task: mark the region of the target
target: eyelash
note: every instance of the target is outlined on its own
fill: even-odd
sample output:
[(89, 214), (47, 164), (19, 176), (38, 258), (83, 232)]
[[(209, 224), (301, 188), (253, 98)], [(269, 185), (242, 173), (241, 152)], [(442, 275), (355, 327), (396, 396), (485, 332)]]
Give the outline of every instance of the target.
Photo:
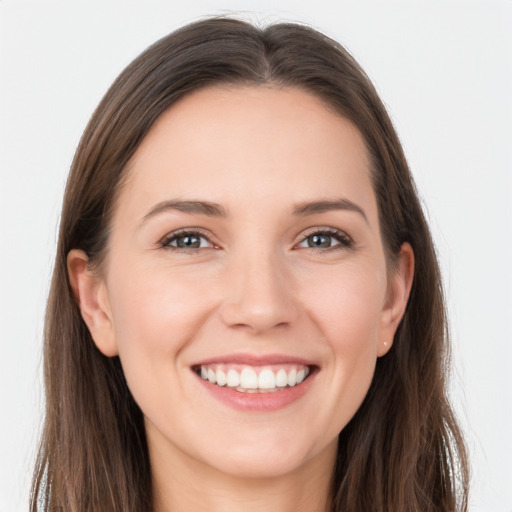
[[(335, 228), (323, 227), (307, 233), (297, 245), (299, 245), (307, 241), (308, 238), (315, 236), (327, 236), (335, 239), (339, 244), (325, 248), (320, 247), (316, 248), (319, 252), (323, 252), (349, 249), (354, 246), (354, 242), (352, 238), (344, 232)], [(188, 237), (192, 237), (206, 240), (213, 248), (217, 248), (206, 233), (197, 229), (184, 229), (166, 235), (160, 242), (160, 247), (173, 251), (187, 252), (190, 251), (194, 252), (199, 249), (203, 249), (206, 247), (178, 247), (170, 244), (181, 238)], [(315, 247), (303, 247), (306, 249), (315, 249)]]
[[(342, 231), (334, 228), (326, 227), (321, 228), (317, 228), (310, 232), (305, 235), (299, 244), (305, 243), (308, 238), (315, 236), (320, 236), (324, 235), (335, 239), (340, 244), (324, 248), (318, 248), (318, 250), (322, 252), (349, 249), (354, 247), (354, 241), (349, 235)], [(311, 249), (316, 249), (313, 247), (305, 247)]]
[(173, 251), (194, 251), (203, 247), (194, 247), (190, 248), (184, 247), (178, 247), (169, 245), (180, 238), (189, 237), (194, 237), (207, 240), (208, 243), (215, 246), (207, 234), (197, 229), (185, 229), (170, 233), (163, 238), (160, 242), (161, 247)]

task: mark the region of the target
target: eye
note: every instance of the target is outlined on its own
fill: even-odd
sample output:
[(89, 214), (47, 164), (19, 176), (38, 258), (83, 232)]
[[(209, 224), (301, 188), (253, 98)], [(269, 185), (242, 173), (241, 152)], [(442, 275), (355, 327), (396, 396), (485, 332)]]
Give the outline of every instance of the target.
[(191, 230), (183, 230), (166, 235), (161, 242), (161, 246), (173, 250), (188, 250), (208, 248), (214, 248), (215, 246), (205, 234), (199, 231)]
[(340, 249), (349, 248), (354, 245), (352, 238), (342, 231), (332, 228), (321, 228), (309, 234), (296, 246), (300, 248), (319, 249)]

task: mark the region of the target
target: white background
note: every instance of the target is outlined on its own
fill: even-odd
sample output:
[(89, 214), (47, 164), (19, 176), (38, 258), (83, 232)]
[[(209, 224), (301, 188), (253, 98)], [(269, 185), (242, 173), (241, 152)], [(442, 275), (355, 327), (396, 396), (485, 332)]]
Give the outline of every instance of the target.
[(427, 210), (441, 258), (452, 325), (455, 367), (452, 379), (452, 398), (467, 435), (473, 468), (472, 512), (512, 512), (512, 204), (512, 1), (452, 2), (401, 1), (359, 2), (292, 0), (153, 2), (109, 1), (24, 2), (0, 0), (0, 512), (27, 511), (27, 496), (42, 410), (41, 365), (42, 321), (55, 247), (57, 224), (64, 182), (77, 142), (96, 104), (118, 73), (149, 44), (184, 23), (206, 15), (235, 11), (262, 22), (286, 20), (307, 22), (345, 44), (374, 81), (396, 125)]

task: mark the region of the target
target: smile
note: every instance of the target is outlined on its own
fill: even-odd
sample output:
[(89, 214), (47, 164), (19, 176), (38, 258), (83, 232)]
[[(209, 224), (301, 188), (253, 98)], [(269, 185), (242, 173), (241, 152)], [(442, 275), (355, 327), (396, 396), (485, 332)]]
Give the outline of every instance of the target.
[(191, 367), (201, 388), (209, 395), (223, 404), (240, 411), (255, 413), (260, 413), (276, 411), (289, 406), (298, 401), (312, 388), (321, 369), (315, 362), (297, 357), (283, 354), (254, 355), (238, 353), (214, 357), (207, 360), (199, 361)]
[(196, 373), (204, 380), (221, 387), (230, 388), (239, 392), (250, 393), (268, 393), (282, 391), (296, 386), (302, 383), (310, 373), (310, 366), (299, 364), (286, 364), (276, 365), (256, 366), (233, 364), (211, 364), (207, 365), (201, 365), (195, 369)]

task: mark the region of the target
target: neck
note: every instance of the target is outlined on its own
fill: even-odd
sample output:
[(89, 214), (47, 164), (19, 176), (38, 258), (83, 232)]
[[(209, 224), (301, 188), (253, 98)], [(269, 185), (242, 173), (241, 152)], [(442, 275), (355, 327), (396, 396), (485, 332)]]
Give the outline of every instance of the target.
[(161, 453), (154, 453), (150, 450), (153, 482), (154, 512), (178, 512), (192, 510), (196, 512), (239, 512), (242, 506), (244, 512), (261, 512), (261, 510), (271, 510), (275, 512), (329, 512), (331, 504), (331, 489), (336, 453), (335, 444), (287, 474), (273, 476), (247, 477), (221, 472), (194, 459), (189, 458), (181, 452), (176, 452), (171, 458)]

